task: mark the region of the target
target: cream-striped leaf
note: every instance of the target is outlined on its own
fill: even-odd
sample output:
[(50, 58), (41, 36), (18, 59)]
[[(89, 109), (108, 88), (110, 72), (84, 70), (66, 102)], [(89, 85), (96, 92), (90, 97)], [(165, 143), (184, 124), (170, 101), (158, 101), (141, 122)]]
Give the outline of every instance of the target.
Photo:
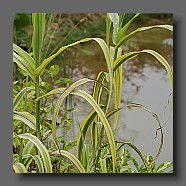
[(13, 169), (15, 173), (27, 173), (27, 170), (25, 166), (21, 163), (14, 163), (13, 165)]
[(44, 173), (44, 166), (42, 161), (40, 157), (37, 155), (26, 154), (23, 156), (23, 160), (25, 158), (30, 158), (31, 157), (35, 162), (38, 168), (39, 172), (40, 173)]
[(29, 133), (23, 133), (25, 134), (20, 134), (19, 137), (25, 139), (29, 140), (30, 141), (35, 144), (35, 145), (38, 149), (39, 153), (40, 153), (44, 164), (46, 174), (47, 173), (52, 173), (52, 166), (50, 157), (48, 152), (46, 148), (39, 139), (35, 136)]
[(60, 154), (66, 157), (67, 158), (76, 166), (80, 173), (85, 173), (85, 170), (83, 166), (79, 160), (71, 153), (67, 151), (63, 150), (60, 150), (60, 153), (59, 150), (58, 150), (56, 151), (55, 151), (50, 154), (55, 155), (56, 155)]
[(33, 87), (26, 87), (21, 90), (15, 97), (13, 100), (13, 110), (15, 110), (24, 96), (28, 91), (33, 90), (34, 90), (35, 87), (31, 86)]
[(35, 125), (36, 121), (35, 117), (31, 114), (27, 112), (20, 112), (14, 111), (13, 114), (13, 119), (22, 121), (23, 122), (32, 129), (35, 130), (36, 130), (36, 123)]
[(136, 29), (136, 30), (121, 38), (118, 42), (116, 46), (118, 48), (125, 42), (136, 34), (143, 31), (149, 30), (155, 28), (161, 28), (166, 29), (172, 31), (173, 31), (173, 27), (170, 25), (156, 25), (154, 26), (143, 27)]
[(124, 62), (138, 56), (139, 54), (146, 53), (150, 54), (156, 58), (165, 68), (167, 72), (169, 80), (171, 87), (172, 89), (173, 87), (173, 74), (172, 69), (168, 62), (167, 62), (165, 58), (155, 51), (153, 50), (147, 49), (145, 49), (141, 51), (131, 52), (130, 52), (121, 56), (122, 57), (119, 57), (115, 60), (113, 64), (113, 67), (114, 73), (118, 67)]

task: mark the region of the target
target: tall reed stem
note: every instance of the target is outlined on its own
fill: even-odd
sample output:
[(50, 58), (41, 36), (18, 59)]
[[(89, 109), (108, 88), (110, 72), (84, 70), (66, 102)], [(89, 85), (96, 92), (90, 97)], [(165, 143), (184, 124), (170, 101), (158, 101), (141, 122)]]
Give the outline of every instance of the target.
[[(22, 162), (23, 158), (22, 160), (23, 152), (23, 139), (21, 139), (20, 142), (20, 149), (19, 158), (19, 162), (22, 163), (23, 161)], [(27, 90), (24, 98), (24, 109), (26, 112), (27, 109)], [(21, 125), (22, 129), (22, 134), (25, 133), (25, 125), (22, 121), (22, 127)], [(26, 87), (28, 87), (28, 75), (26, 78)]]
[[(36, 133), (36, 135), (40, 141), (41, 138), (40, 129), (40, 102), (39, 99), (36, 103), (36, 130), (37, 128)], [(36, 96), (36, 100), (38, 98), (40, 94), (39, 89), (39, 75), (36, 79), (35, 88)]]
[[(41, 54), (41, 50), (43, 43), (44, 34), (45, 30), (45, 14), (43, 13), (34, 13), (32, 14), (33, 30), (32, 44), (35, 60), (36, 67), (37, 69), (40, 65)], [(36, 104), (36, 135), (39, 140), (41, 139), (40, 128), (40, 101), (37, 101)], [(40, 76), (38, 75), (35, 80), (35, 94), (36, 99), (40, 96), (40, 92), (39, 85)]]

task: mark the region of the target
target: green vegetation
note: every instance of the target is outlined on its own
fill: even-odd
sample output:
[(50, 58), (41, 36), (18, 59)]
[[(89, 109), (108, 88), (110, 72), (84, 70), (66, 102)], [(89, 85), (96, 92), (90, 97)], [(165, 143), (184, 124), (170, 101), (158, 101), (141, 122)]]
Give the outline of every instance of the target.
[[(122, 47), (128, 40), (137, 34), (152, 29), (165, 29), (169, 31), (173, 31), (172, 25), (157, 25), (141, 27), (129, 32), (129, 28), (133, 22), (139, 18), (141, 14), (136, 14), (126, 21), (126, 14), (108, 13), (107, 15), (96, 15), (92, 17), (95, 19), (100, 16), (101, 20), (106, 19), (106, 36), (101, 38), (99, 35), (103, 36), (98, 28), (102, 28), (100, 21), (95, 27), (89, 27), (89, 21), (86, 22), (87, 29), (83, 31), (77, 26), (86, 19), (84, 15), (78, 15), (73, 23), (76, 30), (73, 34), (68, 28), (68, 24), (65, 25), (62, 42), (57, 40), (60, 32), (52, 23), (56, 20), (61, 21), (61, 14), (53, 14), (33, 13), (31, 18), (32, 20), (32, 32), (30, 46), (28, 41), (23, 39), (19, 41), (25, 41), (26, 50), (24, 50), (20, 47), (18, 39), (14, 39), (13, 50), (14, 73), (13, 92), (14, 96), (13, 105), (13, 117), (14, 121), (13, 142), (14, 151), (13, 158), (13, 166), (14, 172), (19, 173), (33, 172), (42, 173), (148, 173), (164, 173), (166, 169), (172, 166), (172, 162), (165, 162), (157, 166), (156, 161), (161, 153), (163, 142), (163, 131), (161, 123), (157, 115), (141, 104), (131, 103), (124, 106), (129, 107), (140, 108), (152, 115), (157, 123), (158, 131), (160, 131), (160, 144), (155, 157), (149, 156), (144, 156), (142, 152), (133, 144), (129, 142), (115, 140), (115, 134), (118, 129), (118, 121), (119, 113), (123, 107), (121, 107), (122, 77), (123, 63), (136, 57), (142, 54), (151, 55), (165, 68), (171, 86), (173, 89), (173, 76), (172, 69), (168, 62), (157, 52), (149, 49), (145, 49), (141, 51), (132, 51), (128, 53), (124, 53)], [(66, 77), (56, 80), (53, 78), (59, 73), (60, 66), (51, 64), (56, 58), (66, 51), (72, 52), (71, 48), (87, 42), (92, 42), (97, 43), (103, 53), (107, 67), (107, 72), (100, 71), (95, 79), (82, 78), (74, 82)], [(65, 125), (71, 122), (67, 115), (75, 110), (65, 108), (65, 101), (70, 95), (78, 96), (86, 100), (91, 105), (92, 110), (79, 126), (79, 132), (77, 140), (68, 143), (64, 137), (57, 134), (58, 129), (63, 128), (67, 130), (71, 130), (70, 125)], [(92, 87), (92, 95), (78, 87), (84, 84), (90, 84)], [(141, 159), (142, 165), (133, 157), (127, 147), (134, 150)], [(43, 74), (47, 74), (53, 79), (51, 83), (43, 81)], [(61, 123), (58, 123), (59, 110), (63, 108), (64, 113), (61, 119)], [(74, 154), (68, 151), (77, 146), (77, 153)], [(114, 95), (114, 110), (109, 106)], [(51, 88), (56, 84), (61, 84), (60, 88), (55, 89)], [(115, 118), (113, 124), (108, 119), (111, 117)], [(58, 95), (57, 103), (54, 100), (54, 95)], [(48, 114), (52, 115), (52, 121), (47, 118)], [(85, 143), (85, 138), (90, 138), (89, 143)], [(68, 36), (68, 42), (64, 41)], [(68, 20), (72, 19), (69, 15)], [(92, 37), (92, 32), (95, 37)]]

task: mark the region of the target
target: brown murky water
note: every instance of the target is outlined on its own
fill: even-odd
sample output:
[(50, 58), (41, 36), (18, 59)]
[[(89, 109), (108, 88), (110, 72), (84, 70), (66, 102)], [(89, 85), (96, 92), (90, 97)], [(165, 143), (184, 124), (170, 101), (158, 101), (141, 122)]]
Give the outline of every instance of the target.
[[(143, 54), (132, 60), (128, 61), (124, 64), (123, 71), (123, 86), (121, 106), (131, 102), (139, 103), (147, 107), (158, 115), (161, 122), (163, 125), (165, 123), (170, 113), (170, 118), (164, 128), (164, 144), (162, 152), (158, 160), (158, 164), (164, 161), (173, 161), (173, 114), (170, 110), (170, 104), (168, 104), (171, 99), (170, 95), (172, 92), (165, 69), (156, 59), (148, 54)], [(155, 136), (155, 132), (158, 127), (156, 120), (148, 113), (141, 109), (137, 108), (128, 109), (126, 108), (120, 111), (119, 122), (118, 126), (120, 129), (116, 135), (116, 140), (131, 140), (141, 151), (145, 155), (149, 154), (155, 156), (159, 146), (160, 138), (159, 140), (160, 135), (153, 141)], [(65, 65), (66, 71), (63, 67), (58, 75), (58, 78), (64, 77), (69, 77), (74, 81), (84, 77), (95, 78), (99, 71), (107, 71), (104, 57), (100, 48), (97, 43), (91, 42), (82, 45), (68, 53), (63, 57), (67, 60), (60, 62), (59, 60), (59, 65)], [(122, 46), (124, 52), (135, 51), (146, 49), (152, 49), (160, 53), (172, 66), (173, 62), (173, 37), (171, 32), (163, 29), (156, 29), (147, 31), (137, 35), (128, 41), (125, 46)], [(68, 131), (60, 131), (60, 134), (66, 135), (67, 141), (72, 141), (77, 139), (77, 133), (79, 130), (78, 123), (79, 125), (91, 110), (91, 108), (86, 101), (78, 97), (70, 97), (67, 103), (67, 108), (74, 107), (78, 110), (73, 112), (73, 119), (72, 130)], [(80, 87), (90, 93), (92, 92), (92, 84), (86, 84)]]

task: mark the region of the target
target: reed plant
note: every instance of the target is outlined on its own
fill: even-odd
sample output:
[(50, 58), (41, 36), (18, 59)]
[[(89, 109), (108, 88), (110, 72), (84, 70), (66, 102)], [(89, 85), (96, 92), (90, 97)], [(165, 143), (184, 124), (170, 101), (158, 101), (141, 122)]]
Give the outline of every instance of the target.
[[(21, 147), (18, 151), (19, 157), (14, 156), (13, 170), (17, 173), (35, 172), (42, 173), (51, 173), (55, 172), (55, 165), (59, 164), (59, 168), (56, 172), (64, 172), (60, 170), (66, 170), (67, 173), (73, 172), (90, 173), (112, 173), (129, 172), (133, 173), (146, 172), (162, 172), (173, 164), (171, 163), (165, 163), (154, 169), (156, 160), (160, 155), (163, 144), (163, 129), (160, 121), (157, 115), (151, 110), (139, 103), (130, 103), (121, 108), (121, 97), (123, 76), (122, 78), (123, 63), (132, 59), (143, 53), (154, 56), (164, 67), (167, 73), (171, 87), (173, 88), (173, 75), (171, 67), (164, 57), (155, 51), (150, 49), (146, 49), (139, 51), (133, 51), (126, 53), (121, 47), (128, 40), (140, 32), (158, 28), (174, 31), (171, 25), (158, 25), (145, 27), (141, 27), (129, 33), (128, 29), (133, 22), (141, 14), (135, 14), (128, 22), (124, 24), (125, 14), (121, 13), (108, 13), (106, 19), (106, 41), (100, 38), (85, 38), (62, 47), (55, 53), (43, 59), (42, 54), (45, 53), (42, 49), (44, 44), (46, 20), (46, 14), (42, 13), (32, 13), (32, 20), (33, 32), (32, 36), (31, 53), (26, 52), (17, 45), (13, 43), (13, 62), (16, 63), (23, 73), (27, 78), (26, 86), (16, 92), (13, 102), (13, 112), (14, 126), (18, 126), (22, 123), (22, 130), (18, 132), (14, 130), (14, 143)], [(66, 87), (62, 87), (51, 90), (43, 87), (42, 73), (46, 71), (47, 66), (59, 55), (67, 49), (85, 42), (96, 42), (100, 47), (103, 53), (107, 67), (107, 72), (100, 71), (95, 79), (83, 78), (71, 83)], [(152, 115), (157, 122), (158, 130), (161, 134), (160, 139), (160, 145), (155, 158), (149, 156), (145, 158), (140, 151), (134, 144), (123, 141), (119, 142), (115, 140), (115, 134), (117, 130), (119, 114), (124, 107), (131, 107), (143, 109)], [(75, 95), (83, 98), (91, 105), (92, 110), (83, 121), (80, 126), (77, 142), (66, 146), (62, 142), (57, 134), (58, 127), (57, 122), (57, 118), (66, 98), (71, 95)], [(143, 165), (139, 168), (138, 163), (130, 154), (124, 146), (129, 146), (138, 154), (142, 161)], [(51, 102), (50, 113), (52, 113), (52, 122), (47, 123), (46, 114), (46, 100)], [(92, 84), (92, 96), (78, 87), (87, 83)], [(68, 149), (72, 148), (77, 143), (77, 156), (69, 152)], [(59, 98), (54, 106), (52, 96), (59, 94)], [(114, 94), (114, 109), (110, 109), (111, 99)], [(85, 145), (85, 139), (90, 132), (90, 142)], [(133, 161), (135, 170), (129, 166), (128, 161)], [(114, 118), (114, 123), (110, 123), (108, 119), (113, 116)], [(102, 100), (103, 95), (106, 95), (106, 99)], [(24, 100), (28, 106), (23, 106)], [(151, 164), (146, 160), (150, 158)]]

